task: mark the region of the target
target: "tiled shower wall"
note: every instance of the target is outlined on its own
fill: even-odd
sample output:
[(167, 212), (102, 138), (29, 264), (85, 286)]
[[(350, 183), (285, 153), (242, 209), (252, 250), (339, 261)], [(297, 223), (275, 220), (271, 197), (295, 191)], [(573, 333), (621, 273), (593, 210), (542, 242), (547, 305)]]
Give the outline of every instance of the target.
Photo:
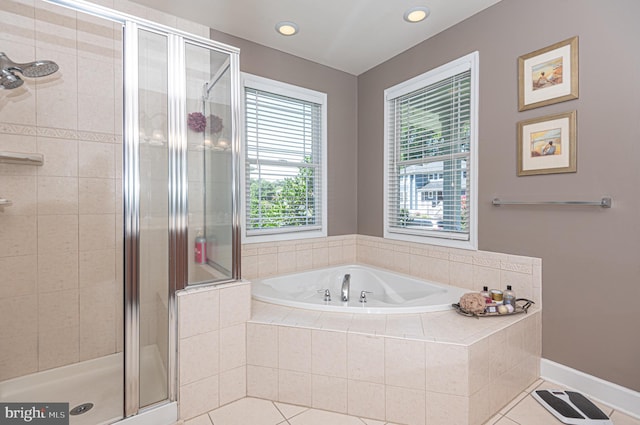
[[(3, 90), (0, 99), (0, 151), (40, 153), (46, 158), (43, 166), (0, 164), (0, 197), (12, 200), (13, 206), (0, 209), (0, 353), (0, 380), (48, 369), (121, 351), (122, 343), (122, 169), (122, 37), (117, 25), (37, 0), (2, 0), (0, 10), (0, 49), (14, 61), (23, 63), (41, 59), (54, 60), (61, 68), (55, 75), (36, 79), (26, 79), (23, 86), (14, 90)], [(100, 0), (95, 3), (206, 37), (210, 34), (208, 28), (123, 0)], [(148, 329), (146, 335), (156, 335), (155, 329)], [(158, 297), (151, 296), (149, 302), (157, 302)]]
[(0, 101), (0, 150), (14, 152), (37, 152), (44, 155), (44, 166), (0, 164), (0, 189), (2, 197), (12, 200), (14, 204), (0, 212), (0, 272), (3, 276), (0, 294), (0, 380), (114, 353), (121, 348), (122, 275), (121, 210), (121, 97), (120, 93), (121, 43), (112, 24), (38, 1), (4, 1), (0, 15), (3, 29), (0, 35), (1, 50), (16, 62), (28, 62), (38, 59), (54, 60), (61, 68), (55, 75), (38, 79), (27, 79), (21, 88), (4, 92)]

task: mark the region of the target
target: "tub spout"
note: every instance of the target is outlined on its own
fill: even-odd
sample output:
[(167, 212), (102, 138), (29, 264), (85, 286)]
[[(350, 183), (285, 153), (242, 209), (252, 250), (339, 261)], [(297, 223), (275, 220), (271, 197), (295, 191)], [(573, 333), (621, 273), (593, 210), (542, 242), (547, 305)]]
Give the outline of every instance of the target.
[(350, 281), (350, 274), (345, 274), (343, 278), (342, 285), (341, 294), (341, 298), (343, 302), (347, 302), (349, 301)]

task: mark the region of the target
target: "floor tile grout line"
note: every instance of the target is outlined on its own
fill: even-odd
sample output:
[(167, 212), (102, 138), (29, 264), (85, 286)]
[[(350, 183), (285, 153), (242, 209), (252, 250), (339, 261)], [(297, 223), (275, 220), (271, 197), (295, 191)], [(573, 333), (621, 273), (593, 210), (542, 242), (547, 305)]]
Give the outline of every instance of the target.
[(277, 402), (273, 401), (272, 402), (272, 403), (274, 406), (283, 417), (287, 423), (288, 424), (289, 424), (288, 420), (294, 418), (311, 409), (313, 409), (311, 407), (299, 406), (305, 408), (302, 411), (295, 414), (289, 418), (281, 411), (275, 403)]

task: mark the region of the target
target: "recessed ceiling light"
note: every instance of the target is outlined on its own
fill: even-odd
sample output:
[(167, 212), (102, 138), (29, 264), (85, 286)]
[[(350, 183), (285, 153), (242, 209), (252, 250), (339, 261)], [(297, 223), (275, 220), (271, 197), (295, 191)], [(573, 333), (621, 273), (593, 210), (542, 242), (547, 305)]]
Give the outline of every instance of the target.
[(276, 24), (276, 31), (280, 34), (286, 36), (291, 36), (297, 34), (299, 30), (298, 25), (293, 22), (287, 21), (283, 21)]
[(409, 9), (405, 11), (404, 16), (404, 20), (411, 23), (416, 23), (422, 21), (428, 17), (430, 13), (429, 8), (424, 6), (417, 6)]

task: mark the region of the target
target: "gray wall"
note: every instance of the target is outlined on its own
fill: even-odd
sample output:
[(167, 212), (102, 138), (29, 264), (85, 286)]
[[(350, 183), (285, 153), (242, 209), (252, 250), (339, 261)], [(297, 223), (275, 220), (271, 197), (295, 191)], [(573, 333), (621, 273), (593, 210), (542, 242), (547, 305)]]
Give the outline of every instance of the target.
[(240, 65), (241, 71), (318, 91), (327, 93), (328, 105), (328, 198), (328, 234), (331, 236), (357, 233), (357, 150), (357, 78), (352, 75), (273, 49), (211, 29), (211, 39), (241, 48)]
[[(475, 50), (480, 51), (479, 196), (479, 249), (538, 257), (543, 258), (543, 357), (635, 390), (640, 390), (640, 322), (637, 302), (640, 298), (640, 226), (638, 222), (640, 173), (638, 163), (640, 159), (640, 57), (638, 53), (640, 3), (636, 0), (617, 0), (605, 3), (593, 0), (505, 0), (358, 77), (358, 234), (382, 236), (383, 138), (383, 89)], [(579, 35), (580, 98), (576, 100), (517, 113), (517, 57), (568, 38)], [(516, 177), (516, 123), (521, 120), (577, 109), (578, 131), (577, 149), (578, 171), (574, 174)], [(613, 197), (613, 208), (608, 210), (597, 207), (492, 207), (491, 198), (534, 200), (595, 200), (606, 194)]]

